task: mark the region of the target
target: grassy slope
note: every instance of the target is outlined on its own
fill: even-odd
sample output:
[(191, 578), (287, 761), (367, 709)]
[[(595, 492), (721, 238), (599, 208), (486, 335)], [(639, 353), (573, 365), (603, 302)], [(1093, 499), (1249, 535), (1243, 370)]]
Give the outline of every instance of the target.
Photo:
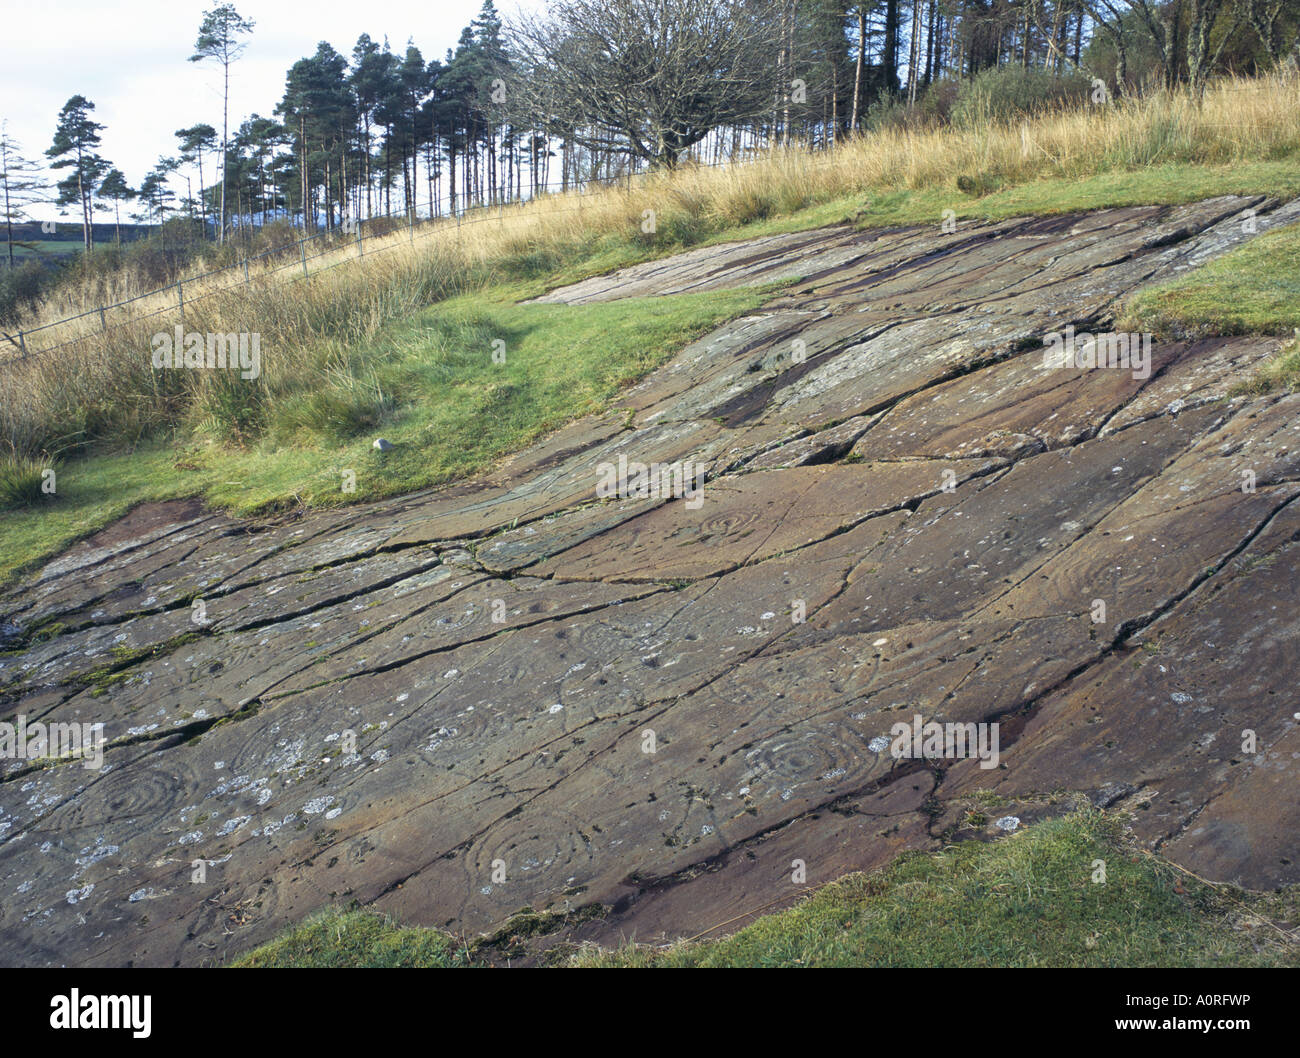
[[(1177, 337), (1195, 337), (1225, 335), (1251, 335), (1300, 336), (1300, 223), (1265, 233), (1210, 263), (1173, 281), (1147, 288), (1130, 298), (1124, 307), (1120, 329), (1141, 330)], [(1300, 340), (1290, 342), (1239, 390), (1252, 393), (1300, 389)]]
[[(1040, 823), (991, 843), (968, 842), (933, 853), (905, 855), (880, 872), (851, 875), (821, 889), (788, 911), (760, 918), (731, 937), (659, 948), (632, 946), (615, 951), (587, 948), (568, 959), (568, 965), (588, 967), (687, 966), (1300, 966), (1300, 938), (1293, 929), (1300, 916), (1300, 889), (1270, 895), (1246, 894), (1200, 883), (1153, 856), (1130, 849), (1117, 820), (1089, 810)], [(370, 911), (330, 912), (316, 917), (235, 962), (236, 966), (465, 966), (485, 963), (491, 951), (458, 943), (435, 930), (401, 927)], [(1105, 882), (1094, 881), (1099, 860), (1105, 863)], [(1275, 923), (1280, 920), (1293, 930), (1290, 941)]]
[[(5, 512), (0, 531), (0, 583), (9, 581), (142, 502), (194, 495), (239, 514), (302, 504), (330, 505), (399, 493), (474, 473), (563, 423), (606, 405), (619, 389), (660, 364), (693, 337), (762, 303), (763, 291), (724, 292), (576, 307), (520, 305), (518, 299), (558, 285), (680, 249), (679, 243), (656, 248), (633, 236), (608, 240), (561, 261), (544, 278), (501, 283), (441, 303), (384, 328), (373, 342), (335, 348), (347, 385), (326, 386), (286, 402), (271, 437), (240, 449), (189, 435), (71, 461), (59, 471), (57, 499)], [(947, 189), (902, 190), (882, 195), (844, 197), (747, 224), (722, 227), (702, 240), (707, 244), (851, 221), (866, 227), (935, 224), (949, 208), (961, 219), (990, 219), (1139, 204), (1188, 202), (1227, 193), (1300, 196), (1300, 168), (1284, 161), (1222, 167), (1171, 165), (1071, 179), (1040, 179), (974, 199)], [(381, 463), (368, 446), (379, 432), (403, 447)], [(508, 342), (505, 368), (490, 363), (491, 341), (496, 336)], [(357, 492), (344, 495), (340, 487), (342, 469), (357, 471)], [(486, 409), (492, 430), (481, 429)]]
[[(247, 447), (232, 448), (200, 435), (171, 443), (148, 442), (128, 452), (95, 455), (58, 466), (56, 497), (5, 512), (0, 532), (0, 582), (113, 520), (138, 502), (196, 495), (241, 515), (289, 505), (327, 506), (400, 493), (469, 475), (573, 419), (604, 408), (624, 387), (665, 361), (690, 340), (760, 304), (767, 292), (753, 289), (580, 306), (517, 304), (515, 287), (501, 287), (482, 294), (451, 299), (386, 329), (377, 341), (359, 350), (339, 349), (338, 356), (362, 362), (367, 386), (340, 390), (326, 388), (303, 394), (285, 406), (274, 434)], [(384, 456), (372, 450), (371, 442), (380, 433), (398, 447)], [(505, 341), (505, 364), (493, 363), (493, 340)], [(355, 492), (343, 492), (343, 470), (355, 472)]]
[[(157, 322), (120, 320), (103, 336), (91, 321), (41, 332), (49, 342), (85, 338), (55, 355), (37, 355), (23, 371), (0, 377), (0, 471), (0, 581), (9, 580), (140, 501), (192, 494), (241, 513), (301, 503), (326, 504), (412, 489), (482, 469), (500, 455), (614, 397), (610, 388), (652, 368), (676, 345), (750, 304), (731, 295), (667, 311), (680, 314), (637, 334), (632, 318), (650, 311), (633, 304), (564, 319), (508, 304), (525, 293), (700, 244), (848, 221), (866, 226), (935, 225), (945, 213), (989, 219), (1145, 203), (1175, 204), (1230, 192), (1300, 196), (1300, 124), (1297, 85), (1283, 78), (1216, 82), (1201, 101), (1159, 93), (1106, 106), (1041, 114), (1020, 123), (926, 129), (886, 128), (821, 154), (779, 150), (745, 166), (648, 175), (631, 186), (544, 198), (462, 225), (436, 225), (417, 244), (399, 234), (367, 242), (372, 252), (359, 262), (345, 246), (309, 280), (291, 282), (297, 269), (225, 290), (221, 281), (187, 283), (187, 325), (197, 331), (259, 331), (264, 341), (264, 374), (250, 385), (219, 372), (155, 372), (144, 355)], [(505, 369), (485, 375), (484, 337), (522, 331), (535, 352), (565, 348), (570, 329), (600, 331), (620, 311), (624, 343), (581, 367), (550, 354), (512, 360)], [(85, 309), (140, 292), (127, 273), (81, 292)], [(52, 454), (70, 451), (79, 453), (61, 468), (57, 500), (41, 499), (38, 474)], [(367, 447), (378, 432), (397, 434), (403, 445), (381, 464)], [(605, 377), (577, 379), (578, 401), (551, 401), (597, 362), (611, 365)], [(358, 471), (358, 490), (349, 496), (334, 487), (344, 468)], [(170, 311), (170, 294), (139, 301), (137, 310)], [(646, 208), (656, 211), (659, 230), (647, 237), (639, 227)], [(35, 498), (39, 514), (15, 512), (14, 498)]]

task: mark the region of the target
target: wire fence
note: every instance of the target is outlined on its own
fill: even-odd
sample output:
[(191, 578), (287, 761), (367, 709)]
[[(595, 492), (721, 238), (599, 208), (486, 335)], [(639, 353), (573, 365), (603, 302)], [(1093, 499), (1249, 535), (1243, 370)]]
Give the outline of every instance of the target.
[[(399, 226), (407, 227), (408, 244), (457, 228), (486, 223), (503, 223), (507, 208), (516, 208), (542, 200), (558, 189), (567, 201), (605, 194), (621, 185), (631, 188), (633, 179), (640, 174), (631, 172), (605, 180), (589, 180), (586, 190), (568, 190), (569, 181), (558, 180), (531, 186), (529, 195), (493, 203), (474, 203), (420, 220), (413, 210), (404, 209), (365, 218), (344, 218), (339, 228), (323, 230), (284, 245), (273, 247), (226, 266), (184, 277), (164, 286), (34, 327), (20, 328), (13, 334), (0, 330), (0, 338), (10, 343), (11, 355), (0, 358), (0, 367), (9, 367), (156, 317), (177, 312), (183, 325), (185, 308), (253, 282), (252, 264), (283, 257), (281, 263), (257, 270), (257, 280), (291, 270), (302, 270), (297, 279), (309, 278), (360, 258), (394, 249), (404, 243), (391, 238)], [(695, 168), (726, 168), (761, 163), (782, 148), (774, 143), (739, 148), (731, 157), (716, 162), (690, 161)], [(99, 328), (53, 345), (32, 347), (31, 336), (97, 317)], [(175, 300), (152, 311), (110, 323), (109, 316), (133, 304), (162, 296), (173, 291)], [(215, 277), (234, 274), (234, 283), (188, 296), (185, 289)], [(349, 243), (355, 243), (356, 254), (341, 254), (335, 262), (311, 268), (311, 263), (346, 249)], [(800, 163), (809, 168), (838, 164), (834, 158), (806, 159)], [(376, 235), (366, 236), (365, 225), (389, 225)], [(550, 216), (581, 211), (580, 206), (550, 210)], [(368, 251), (366, 242), (384, 238), (386, 243)], [(1248, 86), (1229, 90), (1262, 91), (1266, 86)], [(435, 208), (441, 211), (443, 198), (439, 193)], [(309, 244), (320, 249), (309, 254)]]
[[(9, 366), (71, 346), (161, 315), (177, 313), (183, 323), (186, 307), (278, 273), (301, 269), (303, 278), (326, 271), (341, 263), (376, 254), (403, 244), (391, 237), (406, 226), (410, 243), (456, 227), (498, 221), (505, 206), (517, 206), (531, 200), (524, 198), (495, 205), (466, 207), (442, 216), (420, 220), (406, 211), (378, 214), (362, 220), (345, 218), (339, 227), (321, 231), (243, 258), (233, 264), (182, 277), (175, 282), (33, 327), (19, 328), (15, 333), (0, 332), (17, 354), (0, 359), (0, 366)], [(30, 339), (41, 333), (63, 328), (80, 321), (98, 319), (99, 329), (53, 345), (38, 345)], [(152, 311), (132, 314), (126, 319), (110, 322), (110, 315), (137, 303), (169, 294), (175, 299)], [(223, 275), (233, 276), (235, 281), (220, 287), (187, 295), (186, 289)], [(349, 243), (354, 243), (357, 252), (331, 264), (311, 267), (311, 263), (346, 250)], [(365, 225), (383, 225), (383, 230), (368, 237)], [(381, 237), (386, 243), (370, 250), (365, 244)], [(264, 261), (279, 261), (271, 267), (260, 267)]]
[[(159, 316), (177, 313), (183, 326), (186, 307), (285, 271), (302, 270), (292, 281), (309, 278), (345, 264), (455, 229), (486, 223), (504, 223), (505, 211), (542, 200), (558, 188), (566, 199), (582, 199), (605, 194), (621, 185), (629, 187), (637, 174), (631, 173), (602, 182), (590, 181), (587, 190), (569, 190), (562, 180), (534, 186), (527, 197), (516, 197), (495, 203), (477, 203), (458, 208), (452, 206), (447, 213), (420, 219), (414, 211), (405, 209), (363, 218), (344, 218), (339, 225), (247, 257), (233, 264), (186, 276), (166, 285), (34, 327), (18, 328), (14, 334), (0, 330), (0, 336), (10, 344), (11, 355), (0, 358), (0, 367), (11, 367)], [(32, 336), (86, 320), (99, 321), (99, 328), (53, 345), (32, 345)], [(175, 300), (149, 312), (134, 314), (123, 320), (110, 322), (110, 315), (131, 305), (170, 293)], [(188, 296), (185, 288), (222, 275), (234, 275), (235, 282)], [(758, 155), (743, 159), (691, 163), (697, 168), (719, 168), (756, 163)], [(582, 207), (560, 207), (548, 211), (548, 216), (580, 212)], [(338, 260), (312, 268), (310, 263), (339, 253)], [(383, 225), (385, 229), (369, 237), (365, 233), (365, 225)], [(282, 257), (281, 263), (252, 270), (252, 265)], [(403, 227), (407, 228), (407, 241), (391, 238)], [(367, 250), (366, 242), (385, 239), (381, 246)], [(350, 243), (356, 247), (356, 254), (345, 253)], [(309, 243), (316, 252), (308, 253)]]

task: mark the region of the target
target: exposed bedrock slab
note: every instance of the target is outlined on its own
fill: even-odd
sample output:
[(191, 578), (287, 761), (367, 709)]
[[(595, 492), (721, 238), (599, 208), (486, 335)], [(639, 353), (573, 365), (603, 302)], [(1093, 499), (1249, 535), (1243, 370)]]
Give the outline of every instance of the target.
[(725, 477), (701, 489), (698, 510), (683, 498), (653, 508), (573, 547), (537, 567), (538, 574), (563, 579), (643, 580), (692, 579), (725, 573), (746, 564), (806, 547), (877, 515), (906, 507), (976, 475), (986, 474), (1001, 465), (995, 460), (976, 459), (942, 462), (923, 460), (890, 463), (856, 464), (763, 471)]
[[(1059, 789), (1072, 777), (1088, 777), (1090, 790), (1120, 789), (1135, 812), (1135, 830), (1174, 859), (1209, 877), (1259, 888), (1296, 882), (1296, 836), (1300, 831), (1300, 801), (1295, 792), (1295, 770), (1300, 759), (1300, 701), (1296, 693), (1300, 675), (1294, 647), (1299, 631), (1295, 586), (1300, 575), (1300, 512), (1293, 501), (1280, 509), (1264, 530), (1199, 591), (1189, 594), (1157, 622), (1102, 663), (1066, 683), (1035, 706), (1022, 738), (1007, 753), (993, 790), (1010, 796)], [(962, 763), (947, 778), (953, 792), (990, 787), (989, 778)]]
[[(864, 233), (845, 226), (701, 249), (552, 292), (543, 300), (583, 302), (792, 279), (765, 307), (692, 343), (603, 414), (576, 422), (471, 482), (354, 508), (244, 524), (186, 501), (140, 508), (0, 595), (0, 721), (103, 726), (103, 767), (37, 754), (0, 760), (0, 954), (14, 964), (191, 964), (226, 960), (325, 904), (355, 900), (412, 921), (468, 932), (498, 930), (522, 907), (560, 914), (560, 936), (609, 942), (725, 932), (841, 874), (950, 839), (945, 824), (982, 790), (1043, 812), (1057, 793), (1133, 808), (1138, 837), (1206, 876), (1259, 887), (1298, 882), (1296, 638), (1300, 630), (1300, 397), (1233, 397), (1277, 340), (1157, 339), (1147, 370), (1046, 367), (1042, 350), (1065, 327), (1104, 333), (1125, 293), (1211, 258), (1246, 238), (1245, 210), (1257, 209), (1259, 230), (1297, 218), (1297, 205), (1227, 197), (1200, 204)], [(914, 719), (999, 726), (1000, 761), (894, 759), (890, 730)], [(610, 467), (656, 468), (606, 494)]]

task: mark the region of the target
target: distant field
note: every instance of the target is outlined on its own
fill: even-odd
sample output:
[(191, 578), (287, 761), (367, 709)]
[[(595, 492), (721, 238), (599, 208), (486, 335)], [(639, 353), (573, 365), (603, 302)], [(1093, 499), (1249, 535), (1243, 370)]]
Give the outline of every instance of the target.
[[(40, 223), (26, 222), (13, 225), (14, 259), (50, 259), (71, 256), (81, 251), (83, 246), (83, 230), (79, 223), (57, 222), (54, 231), (44, 232)], [(97, 222), (93, 226), (94, 245), (98, 246), (109, 245), (119, 239), (124, 243), (145, 237), (155, 230), (153, 226), (125, 223), (119, 226), (112, 223), (105, 224)], [(8, 244), (0, 241), (0, 262), (7, 262)], [(5, 229), (0, 229), (0, 238), (6, 235)]]
[[(81, 251), (83, 245), (80, 237), (56, 240), (50, 239), (41, 241), (33, 246), (26, 246), (14, 245), (13, 250), (15, 259), (28, 259), (32, 258), (43, 259), (70, 256)], [(7, 257), (7, 245), (2, 251)]]

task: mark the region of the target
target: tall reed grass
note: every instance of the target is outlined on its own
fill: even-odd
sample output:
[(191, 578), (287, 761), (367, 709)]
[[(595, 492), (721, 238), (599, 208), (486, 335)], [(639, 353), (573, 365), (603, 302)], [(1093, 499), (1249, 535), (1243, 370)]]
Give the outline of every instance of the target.
[[(95, 444), (124, 444), (174, 428), (203, 430), (227, 441), (243, 441), (272, 427), (283, 409), (303, 407), (302, 395), (325, 389), (377, 400), (364, 358), (350, 355), (387, 323), (449, 296), (502, 280), (540, 277), (602, 255), (657, 252), (685, 246), (758, 220), (861, 194), (908, 190), (1009, 186), (1046, 178), (1074, 178), (1172, 163), (1215, 165), (1300, 158), (1300, 79), (1291, 73), (1259, 80), (1227, 79), (1210, 86), (1199, 106), (1189, 95), (1168, 92), (978, 127), (885, 130), (845, 142), (832, 151), (775, 150), (743, 165), (650, 173), (627, 186), (539, 198), (463, 224), (442, 221), (411, 236), (405, 229), (367, 241), (361, 257), (352, 244), (310, 261), (311, 279), (295, 268), (236, 270), (185, 284), (184, 329), (199, 332), (256, 332), (261, 335), (262, 375), (252, 382), (222, 371), (158, 371), (151, 366), (151, 336), (180, 323), (174, 290), (39, 333), (24, 361), (10, 347), (0, 368), (0, 451), (30, 455), (64, 452)], [(70, 299), (83, 311), (139, 293), (129, 275)], [(26, 329), (67, 314), (68, 299), (23, 321)], [(641, 234), (643, 212), (655, 210), (657, 234)], [(121, 321), (146, 313), (157, 314), (134, 323)]]

